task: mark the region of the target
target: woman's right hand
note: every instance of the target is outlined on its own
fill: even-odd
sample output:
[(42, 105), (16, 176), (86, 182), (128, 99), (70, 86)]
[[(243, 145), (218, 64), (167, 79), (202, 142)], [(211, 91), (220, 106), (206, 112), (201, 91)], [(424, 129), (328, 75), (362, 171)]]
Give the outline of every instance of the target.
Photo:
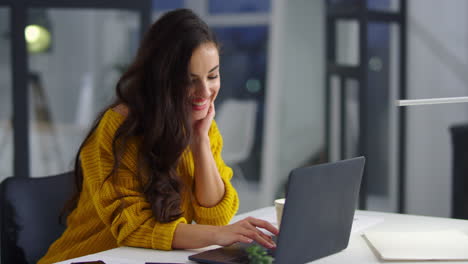
[(254, 241), (267, 248), (275, 248), (276, 246), (271, 237), (257, 228), (262, 228), (270, 232), (275, 235), (278, 235), (279, 231), (278, 229), (268, 222), (263, 220), (251, 217), (248, 217), (233, 224), (221, 226), (216, 234), (215, 240), (217, 245), (228, 246), (232, 244), (237, 242), (250, 243)]

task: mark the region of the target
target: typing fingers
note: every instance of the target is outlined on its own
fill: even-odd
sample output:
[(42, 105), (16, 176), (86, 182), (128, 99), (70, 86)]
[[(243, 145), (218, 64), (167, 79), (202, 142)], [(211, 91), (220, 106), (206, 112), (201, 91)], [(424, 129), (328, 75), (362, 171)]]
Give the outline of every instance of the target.
[(277, 235), (279, 234), (279, 230), (277, 228), (267, 221), (251, 217), (248, 217), (247, 220), (249, 223), (257, 227), (259, 227), (267, 230), (272, 233), (272, 234)]
[(253, 229), (247, 228), (243, 230), (245, 230), (243, 235), (254, 240), (258, 243), (264, 247), (269, 248), (274, 248), (277, 246), (276, 245), (271, 238), (271, 237), (265, 234), (259, 230), (254, 227)]

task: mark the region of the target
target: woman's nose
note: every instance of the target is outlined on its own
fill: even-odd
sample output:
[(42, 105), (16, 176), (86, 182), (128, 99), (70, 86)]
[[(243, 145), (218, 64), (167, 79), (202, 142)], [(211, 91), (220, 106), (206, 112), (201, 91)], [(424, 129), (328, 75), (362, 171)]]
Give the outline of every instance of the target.
[(209, 97), (210, 95), (209, 84), (207, 82), (201, 81), (198, 86), (197, 89), (197, 95), (198, 95), (202, 97)]

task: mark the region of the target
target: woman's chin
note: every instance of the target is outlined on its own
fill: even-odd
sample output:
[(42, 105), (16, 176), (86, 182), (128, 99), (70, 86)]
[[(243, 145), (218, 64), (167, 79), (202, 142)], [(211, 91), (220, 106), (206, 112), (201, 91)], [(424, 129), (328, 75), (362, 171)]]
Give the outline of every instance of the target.
[(207, 112), (202, 112), (204, 113), (194, 113), (192, 116), (192, 120), (195, 122), (199, 121), (205, 118), (207, 114)]

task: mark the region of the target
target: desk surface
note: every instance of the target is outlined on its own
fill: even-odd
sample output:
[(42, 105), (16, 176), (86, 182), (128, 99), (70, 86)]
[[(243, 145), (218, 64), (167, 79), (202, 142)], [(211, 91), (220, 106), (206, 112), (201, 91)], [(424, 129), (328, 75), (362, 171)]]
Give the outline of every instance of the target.
[[(419, 216), (365, 211), (356, 211), (357, 218), (362, 217), (380, 221), (373, 221), (370, 227), (361, 226), (360, 230), (355, 230), (351, 235), (348, 248), (340, 252), (324, 258), (311, 262), (319, 264), (338, 263), (354, 263), (358, 264), (377, 263), (390, 263), (388, 262), (380, 261), (374, 254), (362, 236), (363, 228), (367, 231), (432, 231), (452, 229), (456, 229), (468, 234), (468, 221), (444, 218)], [(188, 260), (189, 255), (214, 247), (216, 246), (194, 250), (185, 250), (163, 251), (139, 248), (122, 247), (66, 261), (59, 263), (62, 264), (79, 261), (102, 260), (109, 264), (131, 264), (136, 263), (143, 264), (146, 262), (159, 262), (196, 263)], [(247, 216), (252, 216), (269, 220), (274, 219), (274, 207), (267, 207), (243, 214), (238, 215), (232, 220), (234, 222)], [(436, 264), (455, 263), (462, 263), (450, 261), (449, 262), (437, 261)], [(399, 263), (414, 264), (415, 262), (390, 262), (393, 263)], [(435, 263), (433, 262), (416, 262), (418, 263)]]

